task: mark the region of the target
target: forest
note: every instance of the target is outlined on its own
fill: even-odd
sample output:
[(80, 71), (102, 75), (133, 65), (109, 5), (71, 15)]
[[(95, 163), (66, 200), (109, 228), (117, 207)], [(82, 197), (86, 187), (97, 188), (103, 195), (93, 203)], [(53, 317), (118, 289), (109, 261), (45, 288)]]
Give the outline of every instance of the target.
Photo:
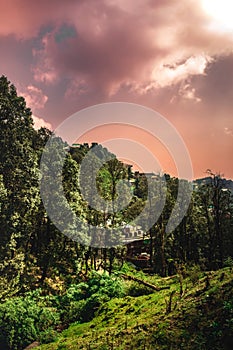
[[(233, 195), (223, 175), (207, 169), (206, 178), (202, 181), (194, 181), (190, 204), (180, 224), (168, 233), (166, 227), (177, 199), (178, 187), (183, 186), (183, 204), (186, 199), (185, 192), (189, 190), (190, 182), (165, 174), (148, 175), (132, 170), (132, 166), (121, 161), (100, 144), (92, 143), (69, 145), (46, 128), (34, 129), (31, 109), (27, 107), (24, 98), (18, 95), (15, 86), (3, 75), (0, 80), (0, 232), (0, 349), (21, 350), (32, 344), (44, 349), (232, 349), (233, 305), (232, 292), (233, 244)], [(133, 251), (133, 240), (123, 241), (121, 227), (140, 228), (142, 237), (137, 249)], [(143, 252), (147, 263), (142, 268), (137, 262)], [(160, 209), (161, 200), (164, 204), (158, 219), (153, 223), (154, 213)], [(54, 224), (47, 210), (49, 206), (59, 225)], [(48, 155), (44, 152), (47, 141), (53, 139)], [(64, 211), (71, 209), (71, 217), (67, 223)], [(65, 150), (66, 155), (61, 173), (59, 169)], [(108, 233), (107, 246), (101, 232)], [(96, 184), (92, 181), (97, 168)], [(136, 221), (140, 213), (140, 222)], [(142, 317), (143, 312), (148, 320)]]

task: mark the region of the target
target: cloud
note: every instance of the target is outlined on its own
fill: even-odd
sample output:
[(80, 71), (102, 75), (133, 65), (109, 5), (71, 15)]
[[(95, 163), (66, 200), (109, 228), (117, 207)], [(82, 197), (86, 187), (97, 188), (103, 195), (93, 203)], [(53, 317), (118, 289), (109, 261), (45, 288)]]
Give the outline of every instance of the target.
[(197, 103), (200, 102), (201, 102), (201, 98), (196, 96), (196, 89), (191, 87), (190, 84), (186, 84), (184, 87), (179, 90), (179, 95), (188, 100), (192, 100)]
[(0, 22), (1, 23), (0, 30), (0, 35), (8, 36), (9, 35), (13, 35), (20, 39), (29, 39), (37, 36), (42, 27), (52, 23), (54, 24), (60, 21), (69, 20), (69, 13), (76, 13), (76, 8), (83, 0), (66, 0), (64, 5), (64, 0), (41, 0), (40, 2), (28, 0), (14, 0), (14, 2), (10, 1), (1, 1)]
[(233, 137), (233, 130), (227, 127), (224, 127), (224, 132), (225, 134), (230, 136)]
[(216, 55), (205, 71), (205, 75), (197, 76), (192, 77), (192, 87), (195, 89), (202, 100), (202, 102), (206, 107), (209, 114), (217, 117), (221, 116), (222, 122), (227, 126), (227, 122), (223, 118), (224, 114), (227, 119), (232, 119), (233, 97), (233, 76), (231, 72), (233, 71), (233, 53), (222, 56)]
[[(141, 33), (135, 33), (135, 27), (124, 28), (121, 22), (114, 19), (111, 26), (108, 19), (107, 28), (103, 28), (96, 26), (92, 33), (88, 33), (88, 27), (86, 32), (82, 33), (83, 29), (77, 28), (77, 37), (73, 38), (67, 38), (60, 42), (56, 41), (57, 32), (59, 28), (52, 33), (47, 34), (43, 39), (43, 49), (34, 52), (37, 61), (34, 68), (34, 76), (37, 81), (43, 81), (47, 83), (52, 83), (57, 79), (65, 78), (71, 80), (85, 80), (88, 84), (90, 88), (102, 89), (107, 94), (116, 89), (124, 82), (128, 80), (145, 79), (142, 77), (147, 75), (148, 65), (152, 69), (154, 60), (157, 54), (156, 49), (153, 44), (151, 46), (149, 35)], [(93, 28), (91, 22), (89, 27)]]
[(193, 56), (188, 58), (182, 63), (175, 63), (168, 65), (169, 64), (164, 64), (153, 72), (152, 74), (154, 82), (154, 86), (163, 87), (178, 83), (181, 81), (186, 79), (191, 76), (196, 75), (200, 75), (204, 74), (208, 63), (212, 61), (211, 57), (206, 56), (202, 54), (202, 55)]
[(41, 67), (37, 67), (33, 69), (34, 77), (34, 78), (36, 82), (40, 82), (48, 84), (52, 84), (56, 82), (58, 79), (58, 74), (51, 68), (50, 68), (49, 64), (46, 64), (46, 60), (43, 64), (43, 68)]
[(33, 110), (38, 110), (43, 109), (48, 99), (48, 97), (43, 93), (41, 89), (37, 88), (37, 87), (29, 84), (24, 92), (21, 92), (21, 94), (25, 99), (28, 106)]
[(83, 79), (78, 79), (78, 78), (73, 80), (67, 89), (65, 93), (65, 98), (69, 100), (70, 99), (74, 99), (78, 97), (76, 96), (81, 96), (86, 94), (91, 91), (89, 90), (87, 82)]
[(65, 80), (68, 85), (68, 91), (66, 95), (70, 95), (70, 90), (72, 86), (77, 94), (84, 94), (77, 81), (84, 81), (89, 88), (85, 90), (87, 95), (92, 91), (101, 91), (107, 98), (116, 94), (122, 86), (126, 86), (138, 93), (147, 93), (151, 89), (159, 89), (173, 84), (178, 84), (191, 76), (204, 74), (206, 68), (212, 61), (214, 55), (228, 52), (233, 45), (233, 41), (231, 36), (210, 31), (208, 25), (209, 18), (203, 13), (200, 3), (192, 0), (172, 1), (146, 1), (137, 0), (136, 4), (130, 0), (124, 1), (102, 0), (97, 3), (91, 0), (72, 3), (69, 14), (65, 9), (64, 21), (67, 15), (69, 19), (66, 24), (57, 20), (53, 28), (43, 36), (40, 48), (34, 48), (34, 79), (38, 82), (49, 84), (57, 84)]
[(146, 93), (151, 89), (163, 88), (171, 84), (176, 84), (192, 75), (202, 74), (210, 61), (210, 57), (217, 54), (223, 54), (232, 49), (233, 42), (231, 33), (219, 33), (211, 31), (209, 27), (211, 20), (208, 15), (203, 12), (202, 0), (160, 0), (156, 1), (148, 0), (101, 0), (97, 2), (93, 0), (59, 0), (33, 2), (29, 0), (15, 0), (13, 7), (11, 2), (3, 2), (0, 15), (1, 26), (0, 35), (13, 35), (19, 39), (29, 40), (33, 38), (38, 38), (34, 43), (32, 69), (34, 80), (38, 83), (53, 85), (66, 81), (68, 91), (65, 95), (69, 96), (72, 85), (77, 94), (83, 93), (76, 81), (85, 81), (88, 86), (85, 94), (96, 91), (101, 92), (107, 97), (115, 95), (122, 86), (127, 86), (139, 94)]
[(34, 128), (37, 130), (41, 128), (42, 127), (44, 127), (48, 129), (52, 130), (52, 125), (48, 122), (47, 122), (42, 118), (38, 117), (34, 115), (32, 115), (32, 116), (34, 123)]
[[(119, 101), (133, 102), (153, 108), (165, 116), (177, 127), (192, 153), (194, 164), (199, 170), (207, 167), (216, 168), (216, 161), (226, 174), (232, 165), (229, 161), (231, 156), (232, 142), (231, 132), (232, 128), (233, 90), (233, 33), (213, 29), (213, 21), (202, 9), (202, 0), (55, 0), (47, 1), (15, 0), (1, 2), (0, 22), (0, 42), (1, 48), (0, 69), (17, 86), (21, 87), (28, 104), (36, 115), (41, 114), (55, 126), (62, 122), (64, 118), (87, 106), (104, 102)], [(212, 134), (217, 136), (209, 141)]]
[(177, 93), (171, 98), (170, 103), (177, 103), (177, 100), (178, 102), (180, 98), (184, 100), (191, 101), (197, 103), (201, 102), (201, 98), (197, 96), (196, 89), (190, 85), (192, 84), (188, 82), (183, 82), (185, 83), (181, 83)]

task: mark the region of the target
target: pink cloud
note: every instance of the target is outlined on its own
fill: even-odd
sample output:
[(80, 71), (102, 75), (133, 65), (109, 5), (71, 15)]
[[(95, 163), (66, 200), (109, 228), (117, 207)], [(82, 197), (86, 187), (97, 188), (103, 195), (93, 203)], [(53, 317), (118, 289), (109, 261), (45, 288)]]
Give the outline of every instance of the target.
[(77, 6), (81, 1), (71, 0), (66, 0), (65, 5), (63, 0), (41, 0), (40, 2), (28, 0), (14, 0), (14, 2), (10, 1), (1, 1), (0, 21), (1, 25), (0, 30), (0, 35), (4, 35), (6, 36), (12, 34), (21, 39), (28, 39), (36, 36), (41, 28), (43, 26), (51, 23), (55, 23), (62, 20), (68, 20), (70, 12), (74, 12)]
[[(34, 47), (33, 77), (36, 82), (50, 84), (54, 84), (65, 78), (72, 81), (85, 80), (89, 87), (88, 91), (94, 89), (102, 90), (106, 96), (114, 96), (122, 86), (129, 86), (139, 93), (145, 93), (152, 88), (161, 87), (171, 84), (176, 84), (190, 75), (201, 74), (208, 63), (206, 58), (232, 49), (233, 42), (231, 33), (219, 33), (211, 31), (208, 25), (212, 21), (203, 10), (201, 1), (187, 0), (176, 1), (166, 0), (155, 1), (147, 0), (101, 0), (97, 2), (93, 0), (80, 1), (70, 0), (66, 1), (60, 0), (33, 2), (29, 0), (14, 0), (14, 6), (9, 2), (3, 2), (0, 15), (1, 26), (0, 35), (7, 35), (12, 34), (19, 38), (28, 39), (36, 37), (41, 29), (50, 26), (51, 30), (42, 39), (40, 48)], [(61, 26), (65, 23), (75, 29), (78, 35), (59, 41), (57, 39)]]
[(225, 134), (230, 136), (233, 137), (233, 130), (228, 127), (224, 127), (224, 132)]
[(216, 162), (227, 175), (228, 168), (233, 175), (233, 168), (229, 160), (231, 156), (232, 142), (230, 135), (233, 104), (233, 37), (232, 33), (215, 30), (209, 25), (214, 23), (202, 9), (201, 0), (57, 0), (46, 1), (17, 0), (13, 1), (2, 1), (0, 16), (1, 25), (0, 32), (1, 55), (0, 60), (0, 69), (19, 85), (28, 88), (21, 89), (32, 111), (43, 108), (43, 114), (54, 126), (76, 111), (93, 104), (118, 100), (138, 103), (155, 109), (169, 119), (178, 128), (190, 150), (196, 171), (200, 172), (208, 167), (214, 169)]
[(37, 67), (34, 70), (33, 68), (34, 78), (36, 82), (40, 82), (48, 84), (52, 84), (56, 82), (58, 80), (57, 73), (52, 70), (51, 68), (44, 66), (43, 68)]
[(204, 74), (208, 63), (212, 61), (210, 57), (203, 55), (199, 55), (195, 56), (190, 57), (182, 63), (174, 63), (171, 65), (164, 65), (154, 70), (153, 74), (152, 74), (155, 86), (162, 87), (169, 85), (176, 84), (183, 80), (184, 80), (191, 76), (196, 75), (200, 75)]
[(181, 83), (179, 88), (177, 94), (172, 97), (170, 101), (172, 104), (179, 102), (181, 98), (182, 99), (188, 101), (192, 101), (196, 103), (197, 103), (201, 102), (201, 98), (197, 96), (197, 93), (195, 88), (191, 86), (191, 83), (187, 81), (183, 82), (185, 83)]
[(48, 99), (48, 96), (45, 95), (42, 91), (42, 90), (32, 85), (28, 85), (25, 91), (20, 94), (25, 98), (25, 99), (28, 106), (33, 110), (38, 110), (43, 109)]
[(122, 86), (128, 86), (139, 93), (146, 93), (151, 89), (163, 88), (168, 85), (177, 84), (189, 77), (195, 75), (202, 75), (215, 54), (227, 52), (233, 45), (232, 35), (220, 34), (210, 31), (208, 27), (209, 18), (204, 14), (199, 2), (193, 1), (159, 1), (155, 3), (138, 0), (136, 3), (130, 0), (126, 1), (101, 1), (97, 3), (92, 0), (77, 2), (74, 12), (69, 11), (69, 25), (77, 34), (58, 41), (57, 38), (60, 33), (61, 27), (58, 22), (54, 29), (43, 37), (42, 48), (34, 50), (35, 62), (33, 70), (35, 80), (49, 84), (58, 83), (60, 79), (69, 79), (78, 93), (83, 93), (74, 81), (85, 81), (89, 88), (85, 91), (95, 90), (102, 91), (105, 96), (114, 96)]
[(42, 118), (38, 117), (34, 115), (32, 115), (34, 123), (34, 128), (37, 130), (41, 128), (42, 127), (44, 127), (48, 129), (52, 130), (52, 125), (48, 122), (47, 122)]

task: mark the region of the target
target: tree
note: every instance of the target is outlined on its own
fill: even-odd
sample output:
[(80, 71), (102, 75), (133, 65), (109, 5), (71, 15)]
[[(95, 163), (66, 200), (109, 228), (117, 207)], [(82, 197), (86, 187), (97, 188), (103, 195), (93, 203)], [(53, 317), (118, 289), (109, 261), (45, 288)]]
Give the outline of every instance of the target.
[(33, 234), (35, 219), (38, 211), (39, 195), (38, 181), (39, 175), (37, 164), (37, 156), (33, 148), (32, 139), (36, 132), (33, 128), (33, 122), (30, 109), (27, 108), (25, 101), (22, 97), (18, 97), (15, 87), (8, 80), (3, 75), (0, 79), (0, 174), (2, 174), (2, 180), (6, 193), (6, 200), (4, 206), (4, 224), (2, 227), (2, 238), (4, 245), (0, 247), (0, 257), (1, 261), (5, 260), (9, 265), (9, 276), (11, 263), (17, 268), (22, 265), (16, 262), (19, 257), (26, 267), (27, 258), (27, 244), (31, 235)]
[(228, 244), (232, 241), (232, 196), (230, 191), (225, 186), (225, 181), (222, 176), (223, 175), (213, 173), (209, 168), (207, 172), (210, 176), (206, 179), (206, 183), (202, 184), (199, 189), (199, 193), (206, 222), (208, 238), (207, 253), (207, 257), (210, 268), (219, 268), (223, 266), (224, 259), (227, 257), (226, 254)]

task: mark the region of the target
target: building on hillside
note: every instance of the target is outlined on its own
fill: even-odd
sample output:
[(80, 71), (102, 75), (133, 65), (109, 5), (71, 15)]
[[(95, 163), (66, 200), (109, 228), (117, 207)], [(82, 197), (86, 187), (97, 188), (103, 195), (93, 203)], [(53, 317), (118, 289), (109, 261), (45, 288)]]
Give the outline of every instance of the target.
[(127, 247), (127, 257), (131, 258), (135, 258), (141, 254), (144, 253), (148, 253), (149, 255), (149, 250), (150, 240), (146, 234), (141, 228), (140, 226), (136, 226), (126, 225), (124, 229), (123, 237), (124, 236), (123, 242)]

